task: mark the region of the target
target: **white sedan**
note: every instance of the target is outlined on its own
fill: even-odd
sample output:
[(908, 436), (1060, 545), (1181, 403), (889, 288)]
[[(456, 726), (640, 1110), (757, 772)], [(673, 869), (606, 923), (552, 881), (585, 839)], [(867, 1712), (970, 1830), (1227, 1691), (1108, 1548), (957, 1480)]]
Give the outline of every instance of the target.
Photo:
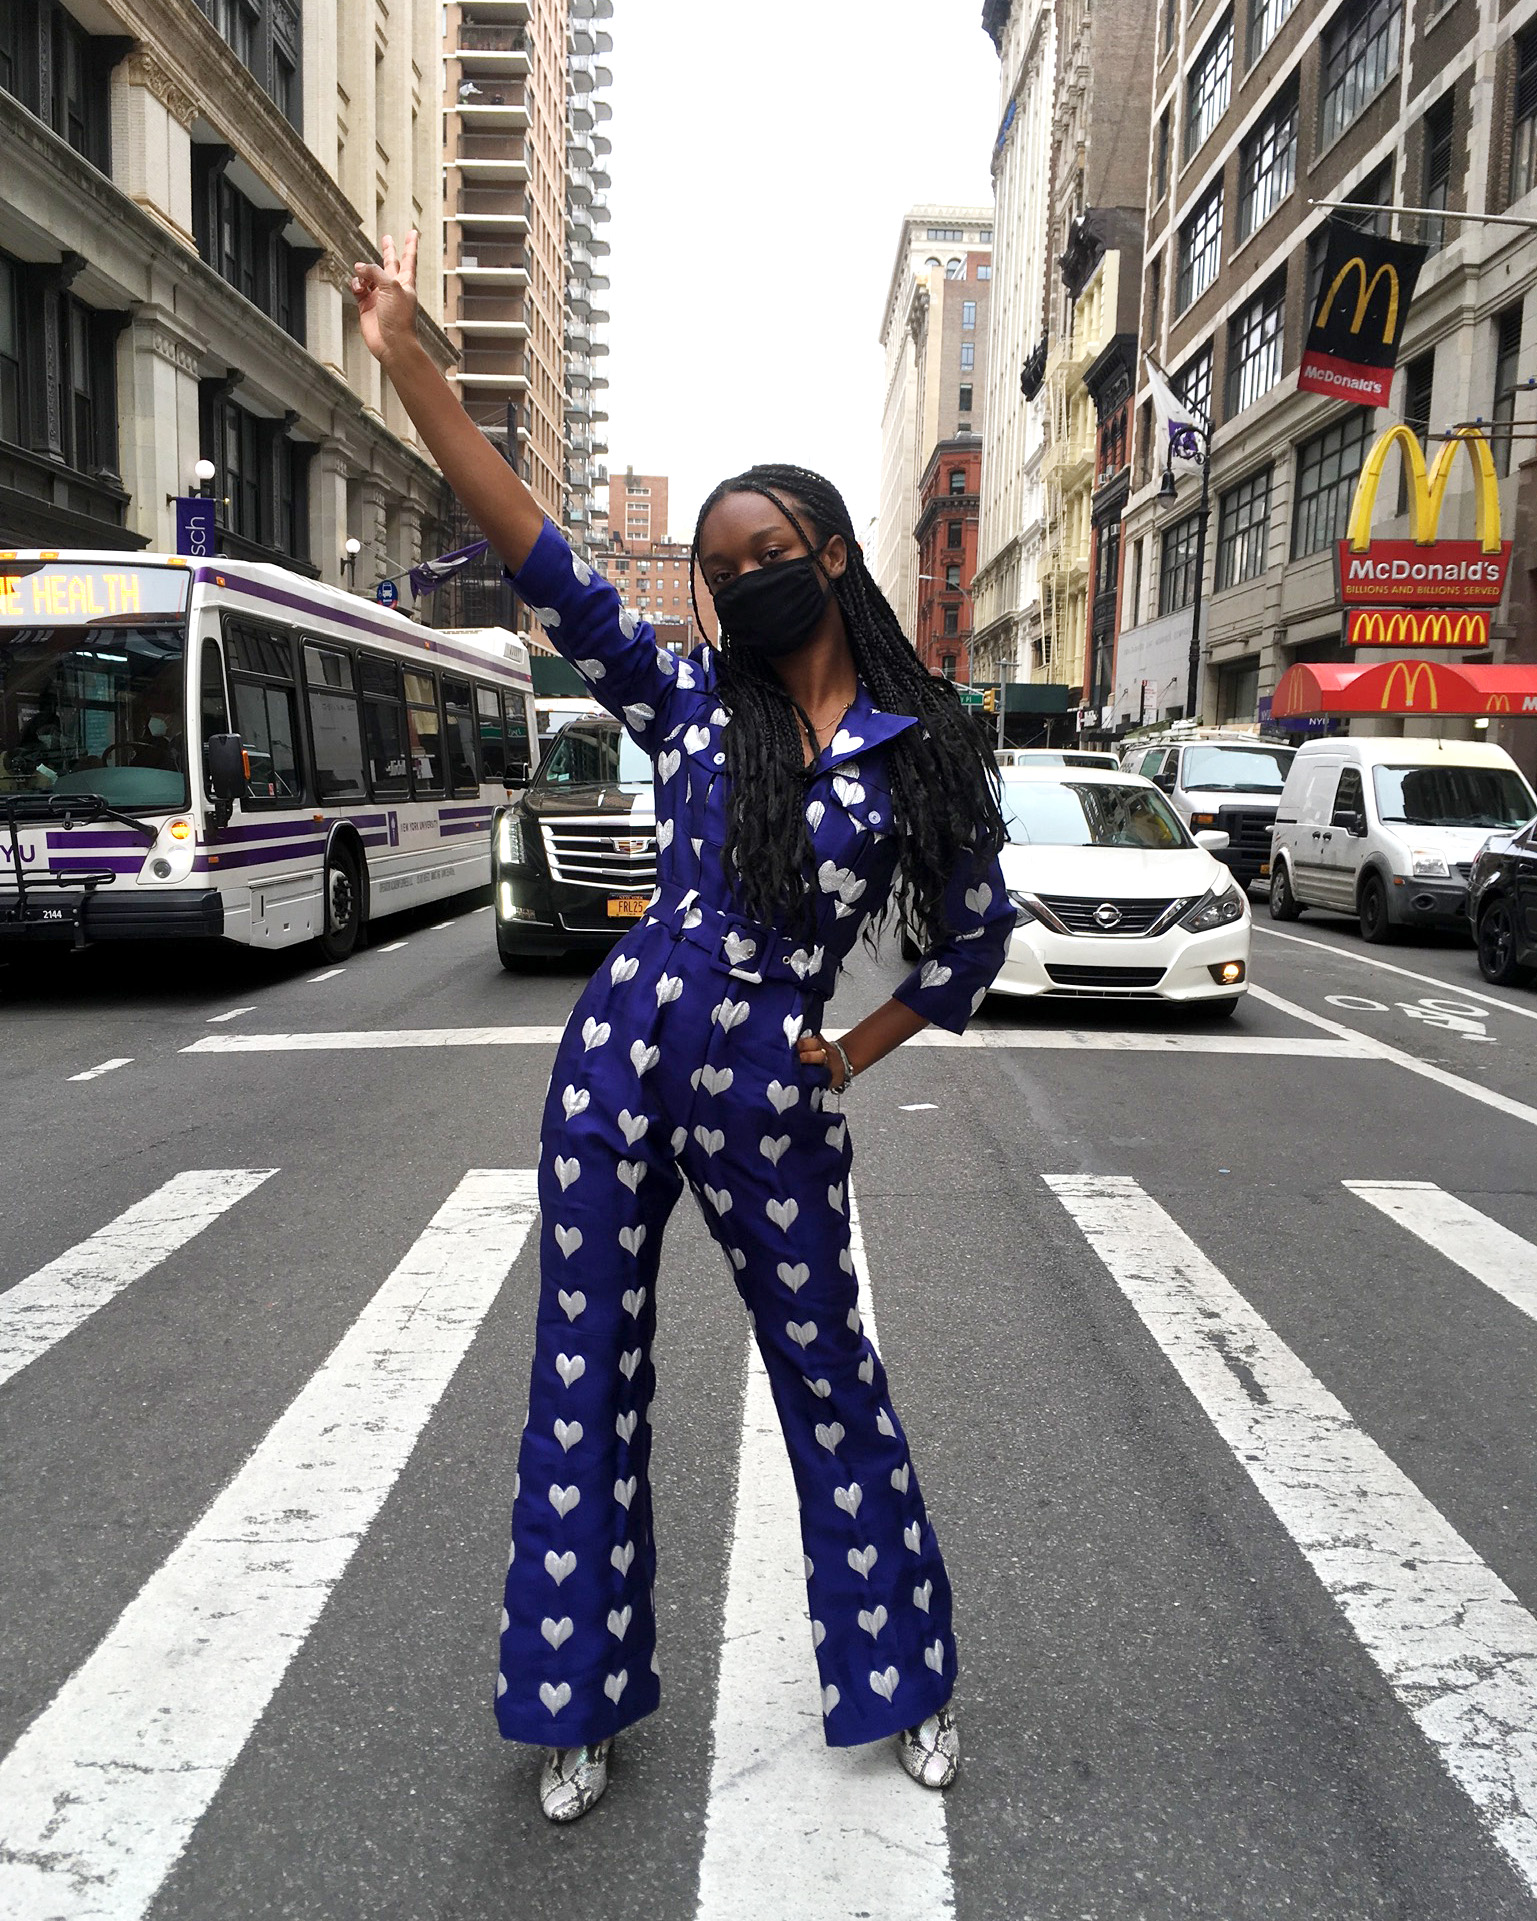
[(1208, 831), (1192, 837), (1151, 781), (1127, 773), (1051, 766), (1020, 766), (1001, 770), (1003, 811), (1011, 838), (1000, 859), (1017, 918), (1007, 958), (992, 991), (1023, 996), (1064, 995), (1206, 1003), (1211, 1013), (1230, 1013), (1246, 989), (1252, 927), (1246, 893), (1212, 854), (1226, 846), (1227, 835)]

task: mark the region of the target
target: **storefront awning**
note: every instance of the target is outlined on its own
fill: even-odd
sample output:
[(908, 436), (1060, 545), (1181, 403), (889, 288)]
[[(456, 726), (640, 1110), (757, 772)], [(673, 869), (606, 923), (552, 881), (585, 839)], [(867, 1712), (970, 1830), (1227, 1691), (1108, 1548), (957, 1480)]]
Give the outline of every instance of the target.
[(1271, 713), (1276, 720), (1323, 715), (1467, 715), (1526, 714), (1537, 719), (1537, 664), (1473, 665), (1439, 659), (1410, 658), (1358, 664), (1302, 662), (1286, 671), (1275, 691)]

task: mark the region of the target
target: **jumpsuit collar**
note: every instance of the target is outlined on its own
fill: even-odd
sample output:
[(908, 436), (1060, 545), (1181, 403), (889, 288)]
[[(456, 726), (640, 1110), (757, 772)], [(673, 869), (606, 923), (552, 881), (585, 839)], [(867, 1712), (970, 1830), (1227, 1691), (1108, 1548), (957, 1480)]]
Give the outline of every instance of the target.
[(885, 744), (907, 729), (919, 724), (915, 716), (887, 712), (875, 706), (865, 686), (861, 680), (854, 700), (830, 742), (808, 774), (808, 778), (833, 769), (858, 756), (862, 752)]

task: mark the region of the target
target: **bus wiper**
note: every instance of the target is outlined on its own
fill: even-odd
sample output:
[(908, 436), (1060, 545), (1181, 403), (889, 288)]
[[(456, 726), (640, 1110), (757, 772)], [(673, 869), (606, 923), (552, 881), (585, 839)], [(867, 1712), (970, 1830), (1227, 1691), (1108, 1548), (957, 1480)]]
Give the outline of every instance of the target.
[(67, 827), (73, 827), (77, 818), (83, 822), (107, 818), (128, 826), (152, 842), (158, 837), (158, 827), (111, 804), (103, 796), (87, 791), (61, 795), (46, 793), (0, 795), (0, 804), (9, 825), (58, 819)]

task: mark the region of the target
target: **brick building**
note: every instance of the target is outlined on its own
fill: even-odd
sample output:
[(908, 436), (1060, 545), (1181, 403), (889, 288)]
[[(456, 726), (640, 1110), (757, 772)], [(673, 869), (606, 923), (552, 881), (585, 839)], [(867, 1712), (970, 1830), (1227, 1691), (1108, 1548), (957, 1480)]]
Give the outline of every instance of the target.
[(690, 544), (667, 539), (669, 484), (667, 477), (637, 475), (632, 467), (609, 480), (610, 534), (594, 549), (597, 566), (618, 590), (624, 602), (655, 625), (660, 643), (676, 653), (690, 653), (703, 637), (694, 618), (690, 594), (692, 558)]
[(917, 616), (912, 638), (920, 658), (930, 670), (962, 683), (971, 680), (971, 587), (976, 565), (983, 441), (977, 434), (967, 434), (944, 439), (937, 445), (922, 475), (918, 525)]
[(669, 483), (667, 477), (637, 474), (631, 466), (624, 473), (612, 475), (608, 481), (608, 533), (613, 542), (666, 542), (669, 534)]

